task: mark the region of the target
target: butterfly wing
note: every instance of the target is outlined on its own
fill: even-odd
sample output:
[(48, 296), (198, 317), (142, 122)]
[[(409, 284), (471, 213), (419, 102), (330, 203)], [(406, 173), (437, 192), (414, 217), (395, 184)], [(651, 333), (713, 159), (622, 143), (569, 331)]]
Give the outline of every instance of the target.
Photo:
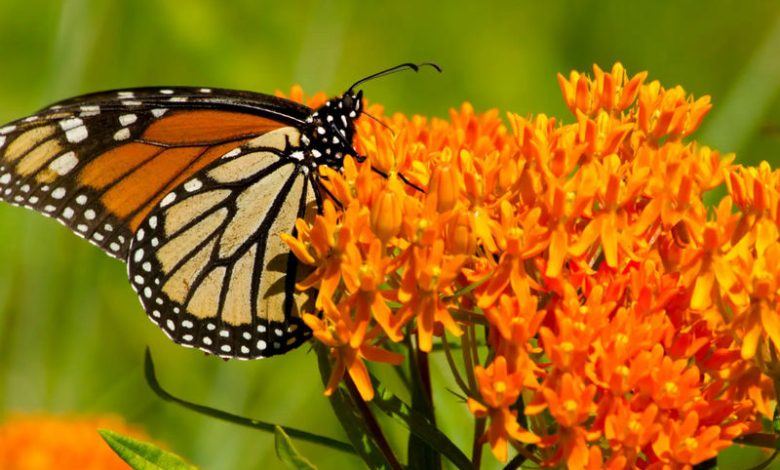
[(126, 259), (130, 240), (149, 213), (165, 195), (221, 156), (255, 138), (288, 126), (297, 126), (312, 112), (308, 107), (268, 95), (228, 90), (200, 88), (144, 88), (131, 90), (103, 92), (70, 99), (46, 108), (37, 114), (0, 128), (0, 200), (27, 207), (59, 220), (80, 236), (95, 244), (112, 256)]
[(295, 218), (311, 216), (317, 209), (317, 183), (306, 168), (289, 155), (289, 146), (297, 146), (300, 135), (295, 127), (286, 127), (260, 137), (215, 161), (164, 196), (142, 223), (132, 240), (128, 261), (130, 279), (151, 319), (176, 342), (224, 357), (250, 359), (285, 353), (310, 337), (311, 332), (300, 319), (303, 298), (295, 295), (295, 282), (305, 274), (280, 238), (279, 233), (294, 233)]

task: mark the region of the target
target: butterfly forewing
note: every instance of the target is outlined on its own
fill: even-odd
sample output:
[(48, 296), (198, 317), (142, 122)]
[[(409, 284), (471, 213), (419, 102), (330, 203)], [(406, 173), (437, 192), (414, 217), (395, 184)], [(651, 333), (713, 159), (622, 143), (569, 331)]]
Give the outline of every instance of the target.
[(201, 88), (149, 88), (93, 94), (63, 101), (29, 117), (0, 128), (0, 200), (27, 207), (59, 220), (80, 236), (99, 246), (110, 255), (122, 259), (126, 258), (129, 240), (152, 209), (165, 195), (218, 158), (252, 139), (282, 127), (300, 123), (310, 111), (307, 107), (271, 96), (244, 92)]
[(267, 134), (217, 160), (167, 194), (149, 214), (133, 238), (128, 260), (129, 277), (149, 316), (176, 342), (225, 357), (256, 358), (280, 354), (297, 346), (310, 336), (310, 330), (301, 322), (300, 311), (304, 296), (296, 293), (294, 283), (305, 274), (278, 235), (293, 232), (297, 217), (310, 217), (317, 209), (316, 183), (307, 170), (284, 152), (298, 143), (299, 136), (297, 129), (286, 127)]

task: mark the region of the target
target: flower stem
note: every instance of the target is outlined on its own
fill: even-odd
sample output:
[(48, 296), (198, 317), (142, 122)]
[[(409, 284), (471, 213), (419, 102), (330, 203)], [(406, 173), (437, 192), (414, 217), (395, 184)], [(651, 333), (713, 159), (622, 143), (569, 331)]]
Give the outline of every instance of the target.
[(481, 468), (481, 459), (483, 446), (482, 437), (485, 431), (486, 419), (484, 418), (476, 418), (475, 420), (473, 444), (472, 445), (472, 462), (475, 468)]
[(344, 380), (350, 395), (358, 410), (365, 424), (382, 454), (393, 470), (401, 470), (404, 468), (397, 459), (393, 451), (385, 437), (375, 417), (362, 397), (356, 386), (349, 375), (345, 374)]
[[(412, 410), (422, 416), (435, 427), (436, 423), (433, 403), (428, 353), (420, 350), (417, 344), (408, 337), (406, 343), (409, 349), (410, 374), (412, 379)], [(408, 444), (409, 466), (413, 468), (441, 468), (441, 457), (431, 446), (428, 442), (411, 433)]]
[(474, 375), (474, 364), (472, 358), (471, 348), (470, 346), (473, 339), (471, 336), (472, 331), (468, 328), (466, 328), (464, 333), (461, 337), (461, 350), (466, 371), (465, 372), (469, 385), (470, 393), (468, 394), (472, 396), (476, 395), (478, 388)]
[(454, 379), (461, 390), (466, 395), (470, 394), (470, 390), (468, 385), (464, 381), (456, 364), (445, 333), (442, 339), (442, 344), (449, 367)]

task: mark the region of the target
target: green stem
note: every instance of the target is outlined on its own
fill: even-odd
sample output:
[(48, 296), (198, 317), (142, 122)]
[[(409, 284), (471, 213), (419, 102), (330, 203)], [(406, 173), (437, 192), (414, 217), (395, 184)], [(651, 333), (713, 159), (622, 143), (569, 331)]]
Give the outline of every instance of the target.
[(474, 364), (472, 358), (471, 349), (470, 345), (472, 340), (470, 337), (471, 332), (469, 328), (466, 328), (464, 333), (461, 337), (461, 350), (464, 362), (466, 375), (469, 385), (469, 396), (476, 396), (478, 388), (474, 375)]
[(374, 440), (382, 454), (390, 466), (395, 470), (402, 470), (403, 467), (398, 460), (383, 433), (375, 417), (362, 397), (350, 376), (346, 373), (344, 381), (351, 397)]
[[(428, 362), (428, 354), (419, 349), (419, 338), (415, 343), (408, 335), (406, 343), (409, 350), (410, 373), (412, 380), (411, 394), (413, 399), (411, 403), (413, 412), (418, 413), (426, 419), (435, 428), (435, 415), (433, 405), (429, 363)], [(408, 442), (408, 463), (411, 468), (419, 468), (434, 469), (441, 468), (441, 457), (427, 441), (411, 432)]]
[(469, 395), (469, 388), (463, 379), (457, 366), (455, 362), (446, 335), (442, 339), (442, 344), (445, 355), (447, 361), (452, 374), (456, 382), (463, 393)]
[(486, 422), (486, 418), (476, 418), (475, 421), (474, 433), (474, 437), (472, 447), (472, 462), (475, 468), (481, 468), (481, 463), (482, 451), (484, 444), (480, 441), (485, 431)]

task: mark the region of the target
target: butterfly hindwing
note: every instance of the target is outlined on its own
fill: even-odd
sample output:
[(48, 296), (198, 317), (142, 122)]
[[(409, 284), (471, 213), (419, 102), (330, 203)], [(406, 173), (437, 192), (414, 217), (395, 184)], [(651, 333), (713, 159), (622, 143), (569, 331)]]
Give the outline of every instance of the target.
[(260, 137), (217, 160), (164, 196), (140, 226), (133, 239), (128, 257), (128, 274), (148, 315), (176, 342), (221, 356), (249, 359), (280, 354), (297, 346), (312, 334), (299, 318), (303, 295), (295, 292), (295, 280), (300, 280), (303, 271), (280, 238), (279, 233), (293, 233), (295, 220), (300, 217), (310, 217), (317, 209), (316, 180), (310, 176), (308, 169), (289, 156), (289, 149), (297, 145), (300, 135), (295, 128), (285, 127)]
[(310, 112), (308, 108), (280, 98), (247, 92), (201, 88), (146, 88), (132, 90), (105, 92), (74, 98), (48, 107), (36, 114), (0, 128), (0, 200), (30, 208), (60, 221), (80, 236), (95, 244), (112, 256), (122, 259), (126, 258), (129, 241), (141, 222), (162, 197), (198, 171), (229, 151), (252, 139), (282, 127), (299, 124)]

